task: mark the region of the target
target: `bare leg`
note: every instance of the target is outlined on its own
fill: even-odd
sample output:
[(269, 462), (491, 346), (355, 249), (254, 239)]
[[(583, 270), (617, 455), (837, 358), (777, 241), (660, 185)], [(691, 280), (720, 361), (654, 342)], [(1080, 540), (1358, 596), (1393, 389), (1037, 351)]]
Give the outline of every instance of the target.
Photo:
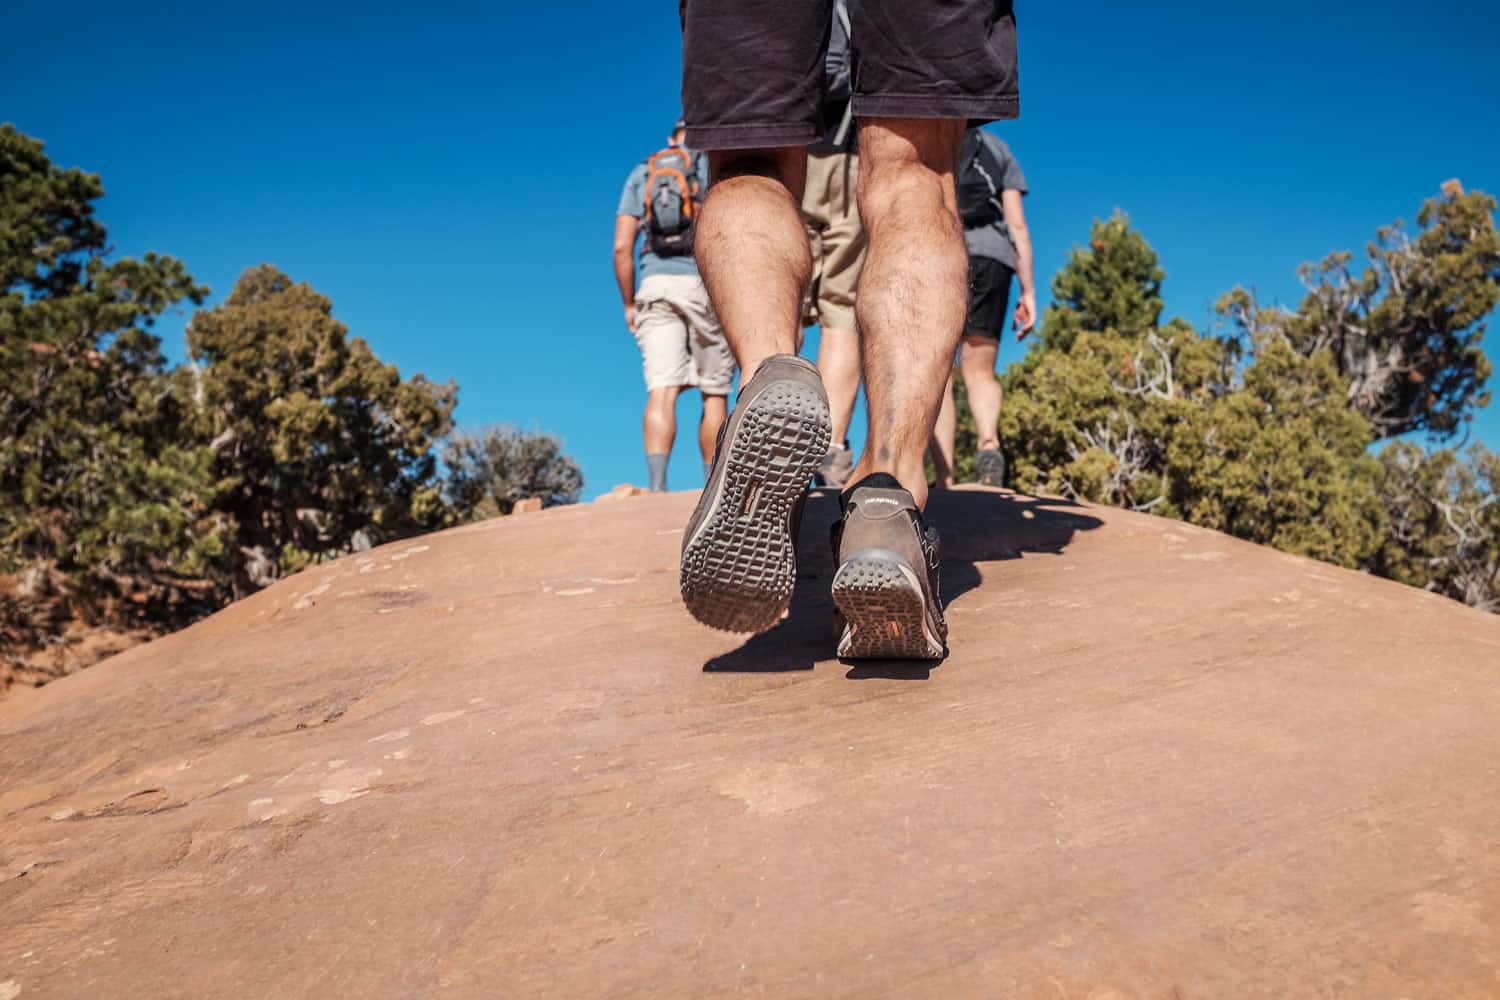
[(727, 412), (727, 400), (725, 396), (705, 395), (703, 399), (703, 411), (699, 429), (699, 446), (705, 467), (712, 461), (719, 431), (726, 418)]
[(961, 355), (961, 368), (970, 407), (974, 417), (979, 449), (995, 449), (999, 447), (998, 424), (1002, 401), (1002, 389), (994, 373), (999, 341), (989, 337), (970, 333), (965, 335)]
[(768, 356), (797, 351), (803, 296), (811, 276), (810, 252), (799, 209), (806, 172), (806, 151), (802, 146), (772, 149), (715, 151), (710, 154), (711, 173), (715, 179), (706, 200), (695, 233), (695, 252), (700, 271), (729, 342), (747, 381)]
[(823, 328), (821, 332), (817, 363), (828, 397), (831, 416), (832, 442), (837, 446), (846, 441), (861, 379), (861, 364), (858, 334), (854, 328)]
[(648, 454), (666, 454), (671, 452), (675, 438), (676, 427), (675, 408), (681, 387), (672, 386), (650, 390), (644, 414), (643, 431), (645, 450)]
[(950, 373), (945, 387), (941, 405), (932, 435), (930, 454), (935, 470), (935, 485), (939, 488), (951, 488), (954, 484), (954, 469), (956, 426), (956, 411), (953, 394), (953, 377)]
[(851, 481), (875, 472), (891, 473), (911, 493), (919, 506), (925, 505), (927, 491), (924, 460), (965, 318), (967, 302), (967, 257), (957, 212), (953, 173), (964, 122), (957, 120), (874, 119), (860, 123), (859, 209), (870, 239), (857, 297), (869, 418), (869, 440)]

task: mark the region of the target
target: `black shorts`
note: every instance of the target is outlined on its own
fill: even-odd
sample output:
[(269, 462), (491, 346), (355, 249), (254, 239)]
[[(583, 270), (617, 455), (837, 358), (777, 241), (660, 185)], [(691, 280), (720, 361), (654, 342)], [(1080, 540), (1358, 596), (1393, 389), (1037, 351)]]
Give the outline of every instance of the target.
[(971, 255), (969, 262), (969, 298), (965, 334), (977, 334), (998, 340), (1002, 339), (1008, 317), (1009, 297), (1014, 270), (996, 259)]
[[(824, 57), (832, 22), (832, 0), (680, 0), (683, 41), (682, 103), (687, 124), (686, 145), (701, 150), (807, 145), (821, 135), (825, 124), (817, 120), (824, 82)], [(1019, 116), (1015, 18), (1011, 0), (849, 0), (853, 78), (853, 114), (858, 117), (966, 119), (973, 124)]]

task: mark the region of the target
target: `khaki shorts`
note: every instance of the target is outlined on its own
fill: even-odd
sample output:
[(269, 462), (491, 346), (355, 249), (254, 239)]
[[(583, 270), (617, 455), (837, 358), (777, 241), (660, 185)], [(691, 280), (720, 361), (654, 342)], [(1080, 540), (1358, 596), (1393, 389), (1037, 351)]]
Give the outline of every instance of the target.
[(858, 212), (855, 194), (858, 166), (858, 154), (814, 154), (808, 156), (806, 185), (802, 208), (812, 252), (813, 278), (804, 308), (804, 325), (855, 329), (855, 294), (867, 242)]
[(697, 387), (704, 395), (727, 396), (731, 390), (736, 364), (701, 278), (694, 275), (652, 275), (642, 280), (635, 297), (636, 315), (635, 336), (643, 358), (644, 377), (648, 391), (668, 387)]

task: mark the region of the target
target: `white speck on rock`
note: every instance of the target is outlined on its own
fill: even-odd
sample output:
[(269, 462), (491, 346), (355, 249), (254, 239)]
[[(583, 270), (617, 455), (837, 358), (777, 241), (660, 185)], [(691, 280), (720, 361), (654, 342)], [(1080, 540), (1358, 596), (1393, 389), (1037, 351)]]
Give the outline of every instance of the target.
[(465, 714), (465, 710), (452, 710), (454, 711), (442, 712), (433, 714), (426, 717), (421, 720), (421, 724), (425, 726), (430, 726), (448, 722)]
[(402, 728), (384, 733), (369, 739), (368, 742), (387, 742), (399, 740), (406, 738), (410, 735), (410, 728)]

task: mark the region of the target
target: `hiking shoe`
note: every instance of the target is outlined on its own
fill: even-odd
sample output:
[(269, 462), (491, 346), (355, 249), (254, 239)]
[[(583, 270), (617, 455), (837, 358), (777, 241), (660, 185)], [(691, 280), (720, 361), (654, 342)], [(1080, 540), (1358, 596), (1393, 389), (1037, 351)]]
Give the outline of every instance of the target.
[(1005, 459), (1003, 453), (998, 449), (979, 449), (976, 456), (976, 481), (982, 485), (999, 486), (1003, 485), (1005, 466)]
[(827, 451), (831, 432), (829, 408), (820, 377), (814, 365), (794, 355), (780, 354), (767, 359), (741, 389), (736, 406), (724, 424), (707, 484), (685, 530), (680, 567), (680, 589), (689, 612), (701, 623), (731, 632), (759, 632), (776, 624), (789, 603), (796, 579), (796, 529), (812, 474)]
[(837, 654), (844, 658), (938, 659), (946, 655), (947, 628), (939, 600), (939, 542), (936, 530), (927, 526), (910, 493), (888, 474), (875, 474), (863, 479), (843, 494), (844, 516), (834, 533), (836, 571), (832, 585), (832, 596), (843, 621)]
[(853, 469), (852, 452), (847, 440), (842, 445), (831, 448), (823, 458), (814, 474), (814, 481), (817, 486), (843, 489)]

